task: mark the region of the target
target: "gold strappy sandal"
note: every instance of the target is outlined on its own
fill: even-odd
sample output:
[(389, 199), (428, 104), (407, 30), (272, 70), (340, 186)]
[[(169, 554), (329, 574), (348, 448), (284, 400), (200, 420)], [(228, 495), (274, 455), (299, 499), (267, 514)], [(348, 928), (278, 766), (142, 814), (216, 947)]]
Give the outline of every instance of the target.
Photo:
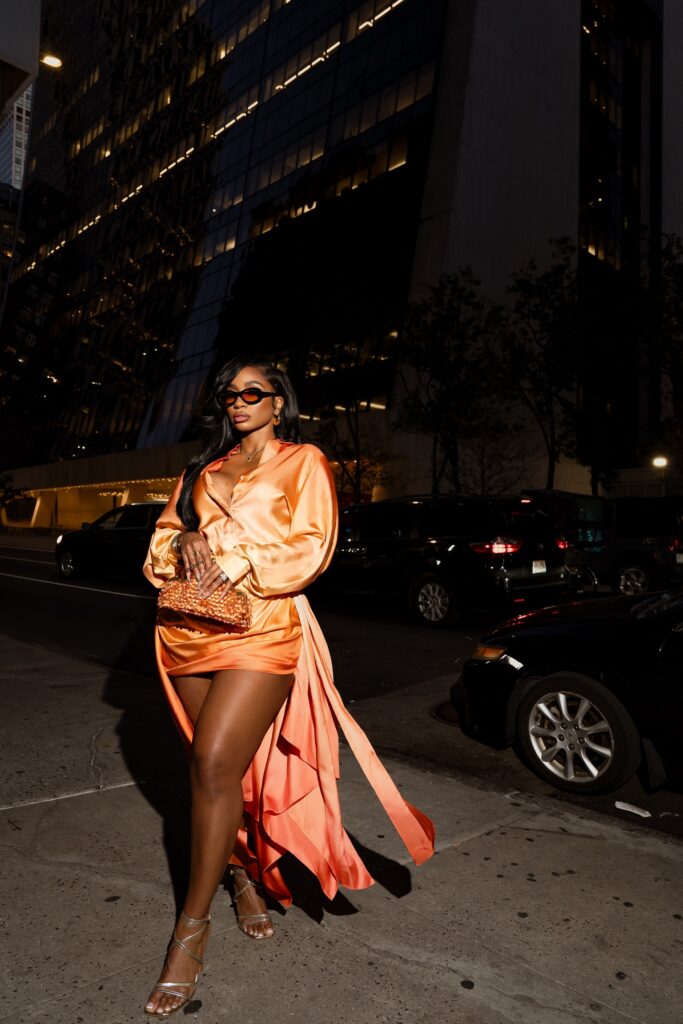
[(186, 1006), (194, 994), (199, 976), (203, 968), (203, 961), (185, 944), (189, 941), (195, 939), (202, 934), (211, 921), (211, 915), (203, 919), (195, 919), (181, 912), (180, 917), (184, 923), (190, 926), (201, 925), (195, 932), (180, 939), (175, 934), (169, 944), (169, 951), (176, 945), (188, 956), (195, 960), (199, 965), (194, 981), (180, 982), (169, 981), (156, 983), (151, 991), (150, 997), (156, 990), (183, 1000), (178, 1005), (169, 1010), (161, 1012), (145, 1009), (145, 1013), (150, 1016), (164, 1018)]
[[(239, 929), (250, 938), (258, 940), (268, 939), (273, 937), (273, 929), (269, 934), (262, 933), (254, 935), (247, 930), (247, 922), (260, 923), (258, 922), (269, 923), (272, 930), (273, 928), (273, 923), (269, 913), (247, 914), (239, 914), (237, 910), (237, 902), (240, 897), (249, 887), (253, 887), (259, 895), (263, 897), (263, 891), (261, 886), (246, 876), (246, 881), (242, 888), (236, 891), (231, 901), (231, 905), (234, 909)], [(236, 883), (237, 877), (232, 869), (230, 873)]]

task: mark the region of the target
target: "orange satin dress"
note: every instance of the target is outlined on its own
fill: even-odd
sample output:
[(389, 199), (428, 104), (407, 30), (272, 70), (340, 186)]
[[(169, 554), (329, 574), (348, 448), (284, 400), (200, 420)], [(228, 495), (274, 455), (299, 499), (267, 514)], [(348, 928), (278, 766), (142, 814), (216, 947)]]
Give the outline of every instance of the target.
[[(189, 750), (194, 730), (171, 681), (174, 676), (211, 673), (223, 669), (246, 669), (294, 675), (293, 687), (249, 766), (243, 780), (244, 808), (252, 842), (241, 829), (231, 861), (260, 876), (266, 889), (285, 905), (292, 900), (277, 863), (285, 852), (291, 853), (316, 875), (326, 896), (332, 900), (340, 885), (359, 890), (374, 882), (343, 829), (337, 788), (340, 728), (361, 767), (416, 864), (420, 864), (435, 852), (433, 822), (401, 796), (360, 727), (346, 710), (334, 684), (330, 657), (325, 639), (303, 591), (330, 563), (336, 542), (338, 519), (334, 483), (327, 459), (316, 446), (271, 440), (266, 445), (258, 465), (238, 478), (228, 503), (211, 477), (224, 458), (206, 467), (194, 485), (193, 500), (201, 531), (225, 574), (251, 599), (252, 625), (239, 633), (160, 610), (156, 630), (156, 651), (160, 676), (175, 722)], [(176, 511), (182, 477), (157, 524), (142, 571), (157, 588), (176, 574), (178, 559), (170, 545), (174, 534), (183, 527)]]

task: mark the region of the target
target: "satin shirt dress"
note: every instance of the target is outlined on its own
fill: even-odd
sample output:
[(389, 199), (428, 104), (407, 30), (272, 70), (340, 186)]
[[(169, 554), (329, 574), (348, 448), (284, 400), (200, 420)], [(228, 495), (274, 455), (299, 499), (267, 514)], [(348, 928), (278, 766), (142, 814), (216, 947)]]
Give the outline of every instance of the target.
[[(420, 864), (434, 852), (434, 829), (430, 820), (401, 796), (361, 729), (345, 708), (334, 683), (328, 647), (303, 590), (329, 565), (336, 543), (338, 519), (334, 482), (327, 458), (315, 445), (268, 441), (259, 464), (239, 477), (229, 497), (214, 476), (229, 453), (204, 468), (193, 488), (193, 499), (201, 531), (221, 568), (250, 601), (253, 622), (247, 631), (235, 631), (160, 609), (156, 627), (156, 656), (162, 682), (174, 720), (187, 746), (191, 748), (193, 728), (172, 683), (174, 676), (212, 673), (222, 669), (244, 669), (294, 675), (293, 687), (261, 744), (243, 780), (245, 818), (251, 836), (241, 829), (231, 862), (247, 868), (284, 905), (292, 899), (277, 864), (283, 853), (292, 853), (317, 876), (326, 896), (332, 900), (340, 884), (353, 889), (368, 887), (373, 881), (343, 828), (337, 790), (340, 729), (415, 862)], [(142, 571), (156, 588), (175, 576), (180, 561), (170, 542), (183, 525), (175, 509), (183, 482), (181, 477), (157, 524)]]

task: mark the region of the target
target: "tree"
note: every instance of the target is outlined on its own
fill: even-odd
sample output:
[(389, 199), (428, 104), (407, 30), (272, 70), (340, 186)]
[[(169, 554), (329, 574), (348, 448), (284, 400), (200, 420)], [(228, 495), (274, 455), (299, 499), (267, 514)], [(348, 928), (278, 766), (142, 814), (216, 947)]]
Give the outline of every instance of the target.
[(356, 503), (371, 493), (375, 485), (387, 482), (386, 453), (381, 432), (377, 430), (376, 414), (371, 408), (371, 402), (382, 395), (386, 388), (387, 338), (369, 338), (362, 342), (351, 340), (335, 345), (320, 357), (327, 372), (314, 375), (315, 386), (302, 396), (308, 407), (319, 409), (319, 425), (315, 438), (339, 467), (338, 490), (343, 501), (347, 493)]
[(396, 426), (406, 429), (416, 429), (430, 437), (432, 492), (438, 494), (444, 477), (449, 478), (456, 491), (462, 490), (462, 442), (475, 433), (485, 389), (483, 378), (486, 348), (484, 340), (490, 332), (490, 319), (498, 314), (486, 306), (479, 293), (480, 283), (468, 267), (451, 274), (441, 276), (437, 284), (429, 289), (425, 298), (409, 305), (398, 349), (398, 378), (400, 389)]
[(9, 506), (16, 502), (20, 502), (25, 495), (24, 490), (13, 487), (13, 479), (11, 474), (6, 472), (0, 472), (0, 510), (4, 510), (6, 515)]
[(0, 474), (0, 508), (6, 508), (10, 503), (23, 495), (23, 490), (13, 487), (13, 479), (10, 473), (4, 472)]
[(576, 443), (576, 391), (579, 348), (579, 311), (577, 297), (577, 279), (574, 248), (565, 238), (553, 241), (553, 260), (546, 270), (539, 270), (535, 261), (529, 262), (525, 268), (514, 275), (508, 290), (511, 302), (507, 315), (507, 359), (512, 377), (512, 387), (531, 414), (541, 434), (547, 457), (546, 488), (554, 487), (555, 467), (561, 456), (574, 456)]

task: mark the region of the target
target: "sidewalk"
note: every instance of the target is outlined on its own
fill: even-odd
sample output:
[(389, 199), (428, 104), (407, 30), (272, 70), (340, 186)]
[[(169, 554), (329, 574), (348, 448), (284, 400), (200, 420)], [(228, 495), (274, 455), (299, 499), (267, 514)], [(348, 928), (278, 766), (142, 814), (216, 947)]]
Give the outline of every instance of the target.
[[(224, 891), (217, 894), (206, 972), (186, 1016), (210, 1024), (275, 1024), (291, 1018), (311, 1024), (571, 1024), (682, 1023), (683, 995), (680, 965), (683, 946), (682, 844), (628, 825), (558, 808), (515, 791), (504, 794), (385, 758), (385, 763), (408, 798), (435, 819), (439, 853), (420, 869), (406, 863), (403, 849), (351, 757), (344, 751), (341, 789), (348, 831), (364, 846), (378, 884), (362, 893), (345, 892), (324, 914), (314, 887), (301, 886), (301, 905), (275, 917), (276, 938), (259, 945), (238, 932)], [(69, 658), (0, 637), (3, 771), (0, 793), (3, 859), (1, 948), (2, 994), (0, 1020), (23, 1024), (119, 1024), (147, 1020), (141, 1010), (160, 968), (175, 913), (174, 888), (183, 876), (187, 797), (183, 755), (156, 685), (148, 679)], [(405, 716), (400, 691), (352, 706), (361, 722), (380, 713), (399, 727)], [(403, 724), (419, 731), (419, 718)]]

